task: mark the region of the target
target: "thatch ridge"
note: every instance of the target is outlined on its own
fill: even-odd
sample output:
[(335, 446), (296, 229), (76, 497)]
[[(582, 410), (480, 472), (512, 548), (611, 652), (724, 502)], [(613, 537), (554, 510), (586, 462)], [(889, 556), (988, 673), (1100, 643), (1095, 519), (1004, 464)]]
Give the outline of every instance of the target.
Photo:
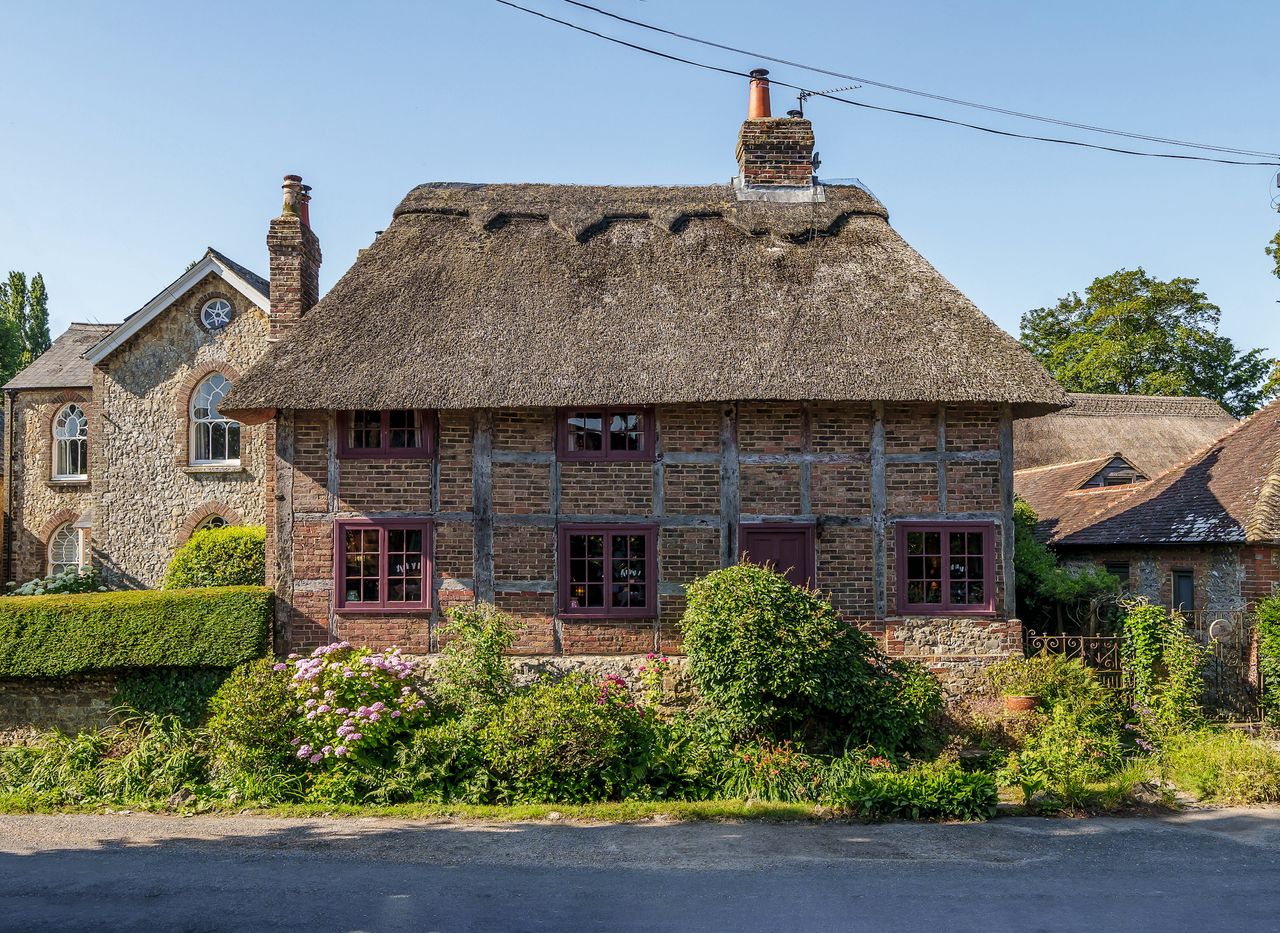
[(462, 408), (624, 403), (642, 404), (738, 400), (1006, 402), (1020, 415), (1043, 413), (1065, 405), (1065, 396), (1044, 369), (894, 232), (882, 205), (861, 187), (831, 186), (813, 203), (738, 202), (730, 185), (637, 188), (551, 185), (466, 185), (437, 183), (413, 188), (396, 209), (392, 223), (316, 307), (239, 382), (223, 409), (401, 407)]

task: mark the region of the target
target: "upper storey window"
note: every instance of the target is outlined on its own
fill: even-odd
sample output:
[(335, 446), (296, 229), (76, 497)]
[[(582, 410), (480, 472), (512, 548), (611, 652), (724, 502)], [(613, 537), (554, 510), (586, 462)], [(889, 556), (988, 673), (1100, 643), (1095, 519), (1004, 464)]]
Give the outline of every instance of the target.
[(414, 409), (396, 409), (392, 410), (358, 410), (341, 412), (339, 416), (339, 456), (345, 458), (403, 458), (426, 457), (431, 456), (431, 420), (428, 412)]
[(584, 407), (563, 410), (559, 413), (558, 436), (558, 451), (560, 460), (603, 461), (652, 461), (655, 457), (655, 421), (652, 409), (632, 407)]
[(61, 409), (55, 419), (53, 428), (54, 462), (53, 479), (58, 480), (85, 480), (88, 472), (87, 417), (78, 403), (70, 403)]
[(232, 387), (231, 382), (220, 373), (213, 373), (200, 382), (192, 396), (190, 409), (192, 462), (197, 465), (239, 465), (240, 459), (241, 424), (223, 416), (218, 410), (218, 405)]
[(215, 298), (203, 304), (200, 314), (201, 322), (208, 331), (215, 331), (221, 329), (229, 324), (234, 314), (234, 308), (226, 298)]

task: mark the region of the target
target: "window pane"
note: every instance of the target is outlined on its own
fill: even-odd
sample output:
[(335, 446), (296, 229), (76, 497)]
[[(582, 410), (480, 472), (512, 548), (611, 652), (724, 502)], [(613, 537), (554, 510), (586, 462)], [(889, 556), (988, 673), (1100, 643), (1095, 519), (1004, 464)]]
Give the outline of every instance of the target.
[(925, 603), (935, 603), (940, 604), (942, 601), (942, 586), (939, 580), (926, 581), (925, 588)]
[(639, 412), (614, 412), (610, 418), (610, 450), (615, 451), (641, 451), (644, 447), (643, 442), (644, 438), (643, 417)]
[(982, 605), (986, 603), (984, 583), (980, 580), (970, 580), (968, 584), (967, 603), (971, 605)]
[(387, 532), (387, 602), (421, 602), (425, 564), (423, 553), (423, 534), (420, 529), (390, 528)]
[(360, 410), (349, 413), (349, 425), (347, 435), (347, 446), (351, 449), (379, 449), (381, 445), (381, 435), (382, 413), (376, 410)]
[(568, 450), (573, 451), (603, 451), (603, 416), (597, 412), (573, 412), (568, 415)]
[(421, 416), (421, 412), (416, 410), (393, 410), (388, 413), (389, 423), (389, 448), (394, 449), (418, 449), (423, 446)]
[(569, 608), (604, 607), (604, 534), (573, 534), (569, 536), (568, 582)]
[(952, 555), (957, 554), (963, 555), (965, 552), (965, 534), (962, 532), (951, 532), (949, 535), (949, 549)]
[(967, 549), (969, 554), (982, 554), (984, 549), (983, 546), (983, 534), (980, 532), (968, 532), (967, 537), (968, 544)]
[(240, 456), (240, 424), (237, 422), (227, 422), (227, 458), (230, 460), (239, 460)]
[(950, 602), (957, 604), (963, 604), (965, 600), (966, 586), (963, 580), (950, 582)]
[(347, 602), (376, 602), (380, 601), (379, 588), (379, 532), (375, 529), (365, 529), (347, 528), (344, 533), (344, 547), (346, 552), (344, 589)]
[(617, 534), (612, 536), (612, 592), (613, 606), (617, 608), (636, 608), (646, 606), (646, 560), (647, 540), (644, 535), (633, 535)]

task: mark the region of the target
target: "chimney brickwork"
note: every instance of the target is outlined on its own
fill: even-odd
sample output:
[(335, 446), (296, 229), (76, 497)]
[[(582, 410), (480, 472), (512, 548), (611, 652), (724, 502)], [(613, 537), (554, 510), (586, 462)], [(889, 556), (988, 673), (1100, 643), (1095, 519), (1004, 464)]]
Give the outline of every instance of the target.
[(747, 186), (808, 186), (812, 185), (813, 169), (812, 161), (815, 142), (811, 121), (803, 118), (789, 117), (749, 119), (743, 123), (737, 143), (737, 155), (742, 183)]
[(283, 180), (284, 201), (282, 213), (271, 221), (267, 239), (270, 267), (270, 340), (278, 340), (319, 300), (319, 270), (322, 259), (319, 240), (308, 224), (309, 189), (303, 186), (299, 176), (289, 175)]

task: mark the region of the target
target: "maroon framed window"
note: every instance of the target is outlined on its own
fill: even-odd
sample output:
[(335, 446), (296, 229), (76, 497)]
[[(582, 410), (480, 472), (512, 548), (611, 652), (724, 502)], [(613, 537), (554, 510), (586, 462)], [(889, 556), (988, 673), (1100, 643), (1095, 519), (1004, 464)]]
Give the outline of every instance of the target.
[(897, 610), (905, 614), (983, 614), (995, 612), (994, 524), (970, 522), (899, 522), (896, 527), (897, 561)]
[(416, 409), (394, 409), (390, 410), (357, 410), (340, 412), (338, 419), (338, 456), (345, 459), (368, 458), (419, 458), (431, 456), (433, 420), (430, 412)]
[(430, 609), (432, 578), (432, 525), (430, 521), (414, 519), (397, 520), (345, 520), (335, 523), (335, 572), (336, 608), (345, 611), (413, 611)]
[(612, 406), (563, 409), (558, 413), (557, 446), (559, 459), (571, 461), (651, 461), (655, 459), (656, 426), (653, 410), (649, 408)]
[(742, 561), (770, 566), (798, 586), (809, 588), (814, 587), (816, 556), (816, 525), (812, 522), (752, 522), (739, 525), (739, 539)]
[(657, 594), (656, 525), (560, 525), (559, 530), (559, 598), (561, 614), (567, 617), (610, 618), (651, 618), (657, 615)]

